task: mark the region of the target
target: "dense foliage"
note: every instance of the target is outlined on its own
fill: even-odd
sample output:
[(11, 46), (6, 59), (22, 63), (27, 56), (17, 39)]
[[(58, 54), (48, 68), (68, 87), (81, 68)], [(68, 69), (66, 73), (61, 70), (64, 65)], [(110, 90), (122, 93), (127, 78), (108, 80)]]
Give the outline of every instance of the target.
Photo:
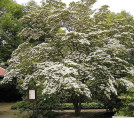
[[(12, 56), (8, 63), (9, 65), (3, 83), (7, 83), (13, 80), (13, 78), (18, 78), (17, 81), (18, 86), (20, 89), (27, 90), (30, 86), (38, 88), (41, 88), (42, 96), (52, 97), (56, 95), (67, 96), (71, 96), (75, 110), (76, 115), (79, 115), (81, 107), (81, 100), (82, 96), (89, 98), (95, 98), (103, 102), (107, 105), (109, 109), (113, 109), (108, 102), (113, 100), (114, 105), (118, 97), (123, 92), (120, 86), (126, 86), (125, 90), (133, 87), (134, 86), (132, 82), (127, 80), (134, 75), (133, 59), (134, 47), (133, 32), (134, 30), (132, 17), (128, 14), (124, 12), (118, 14), (112, 13), (108, 10), (108, 6), (103, 6), (97, 11), (92, 10), (91, 7), (96, 1), (94, 0), (89, 1), (83, 0), (76, 2), (71, 2), (68, 8), (64, 3), (57, 0), (48, 0), (40, 7), (32, 7), (31, 9), (21, 20), (24, 24), (28, 24), (19, 34), (19, 35), (27, 38), (27, 41), (20, 45), (12, 54)], [(61, 32), (58, 30), (62, 28), (66, 29), (66, 32)], [(46, 102), (46, 100), (44, 99), (41, 101)]]
[(22, 43), (22, 40), (17, 36), (19, 31), (22, 29), (22, 25), (21, 24), (18, 20), (20, 18), (24, 15), (23, 8), (24, 7), (11, 0), (1, 0), (0, 3), (0, 63), (3, 62), (5, 63), (11, 56), (12, 51), (16, 49), (19, 44)]
[[(104, 109), (105, 108), (103, 104), (94, 102), (90, 102), (92, 103), (82, 103), (82, 109)], [(32, 104), (31, 103), (29, 104), (25, 103), (27, 102), (20, 101), (22, 102), (18, 102), (12, 105), (11, 108), (12, 109), (24, 109), (22, 110), (27, 109), (31, 109), (32, 111)], [(73, 104), (71, 103), (64, 103), (62, 104), (58, 104), (52, 109), (57, 110), (69, 110), (69, 109), (73, 110), (74, 108)], [(44, 109), (45, 111), (45, 108)]]
[[(11, 53), (17, 48), (19, 44), (23, 42), (23, 40), (17, 36), (19, 31), (21, 31), (23, 27), (21, 23), (19, 21), (20, 18), (24, 15), (23, 6), (18, 4), (12, 0), (0, 0), (0, 67), (6, 68), (7, 66), (7, 60), (11, 58)], [(11, 102), (16, 101), (21, 99), (21, 95), (18, 92), (18, 90), (16, 90), (16, 86), (14, 85), (8, 84), (6, 85), (0, 85), (0, 94), (1, 94), (0, 98), (0, 102)], [(1, 81), (3, 77), (0, 77), (0, 81)]]
[[(128, 90), (125, 94), (121, 94), (121, 96), (119, 97), (122, 101), (121, 100), (122, 104), (121, 106), (120, 109), (117, 110), (116, 115), (119, 116), (125, 116), (134, 117), (134, 89), (130, 89), (132, 90)], [(134, 82), (134, 78), (130, 78), (133, 82)]]

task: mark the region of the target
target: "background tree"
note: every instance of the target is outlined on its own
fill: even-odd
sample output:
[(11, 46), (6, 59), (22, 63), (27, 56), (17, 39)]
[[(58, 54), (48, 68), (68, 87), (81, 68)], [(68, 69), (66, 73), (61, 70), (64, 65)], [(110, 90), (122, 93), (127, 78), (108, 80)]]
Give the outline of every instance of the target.
[(5, 62), (10, 58), (12, 51), (16, 49), (19, 44), (22, 43), (22, 39), (21, 39), (17, 36), (19, 31), (22, 29), (22, 25), (21, 24), (18, 20), (20, 18), (24, 15), (23, 8), (24, 7), (11, 0), (2, 0), (0, 6), (0, 62)]
[[(12, 0), (0, 0), (0, 67), (7, 68), (7, 60), (11, 57), (11, 53), (17, 48), (20, 43), (24, 42), (23, 39), (17, 36), (20, 31), (22, 30), (23, 26), (19, 20), (24, 14), (24, 10), (23, 6), (18, 4)], [(14, 101), (21, 100), (21, 96), (19, 92), (16, 89), (16, 85), (6, 84), (8, 85), (0, 85), (0, 92), (1, 96), (0, 97), (0, 102), (9, 102)], [(2, 77), (0, 81), (1, 81), (3, 77)], [(10, 100), (9, 98), (10, 96)]]

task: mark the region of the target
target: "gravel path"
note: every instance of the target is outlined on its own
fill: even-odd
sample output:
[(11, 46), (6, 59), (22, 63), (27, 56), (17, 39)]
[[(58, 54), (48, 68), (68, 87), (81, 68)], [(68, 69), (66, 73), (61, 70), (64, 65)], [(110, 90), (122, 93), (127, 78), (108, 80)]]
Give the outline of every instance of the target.
[(14, 115), (18, 113), (19, 112), (15, 110), (11, 110), (11, 105), (15, 103), (0, 103), (0, 118), (17, 118), (17, 115)]

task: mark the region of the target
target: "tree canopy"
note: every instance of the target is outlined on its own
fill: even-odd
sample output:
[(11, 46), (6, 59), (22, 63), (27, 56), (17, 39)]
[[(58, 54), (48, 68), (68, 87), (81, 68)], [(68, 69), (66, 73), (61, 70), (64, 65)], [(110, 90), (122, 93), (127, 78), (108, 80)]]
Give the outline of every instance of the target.
[[(133, 32), (134, 30), (132, 17), (125, 12), (119, 13), (121, 14), (112, 13), (108, 10), (108, 6), (103, 6), (97, 11), (90, 9), (95, 2), (95, 0), (88, 1), (84, 0), (77, 2), (71, 2), (68, 8), (64, 3), (57, 0), (48, 0), (40, 7), (31, 7), (31, 10), (20, 21), (27, 25), (19, 34), (19, 35), (27, 38), (27, 41), (20, 45), (12, 54), (12, 56), (8, 63), (9, 63), (9, 67), (7, 69), (6, 75), (3, 81), (5, 83), (13, 80), (14, 77), (18, 77), (17, 82), (21, 88), (25, 90), (34, 82), (37, 84), (34, 86), (42, 86), (42, 92), (44, 95), (46, 94), (51, 96), (57, 92), (61, 92), (79, 99), (81, 95), (91, 98), (95, 95), (100, 95), (109, 100), (111, 100), (113, 95), (116, 96), (119, 94), (120, 87), (119, 89), (120, 84), (130, 88), (134, 86), (132, 82), (128, 81), (127, 78), (134, 76), (133, 58), (134, 48), (133, 43), (134, 45)], [(66, 29), (66, 32), (60, 32), (58, 31), (63, 28)]]

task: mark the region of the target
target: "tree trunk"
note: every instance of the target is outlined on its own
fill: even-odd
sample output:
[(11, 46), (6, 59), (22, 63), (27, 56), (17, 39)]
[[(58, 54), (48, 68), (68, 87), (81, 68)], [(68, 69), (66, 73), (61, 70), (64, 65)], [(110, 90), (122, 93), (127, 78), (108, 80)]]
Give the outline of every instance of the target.
[(80, 116), (81, 110), (81, 103), (80, 96), (75, 96), (77, 95), (73, 96), (73, 100), (72, 98), (73, 102), (73, 103), (75, 111), (75, 116)]

